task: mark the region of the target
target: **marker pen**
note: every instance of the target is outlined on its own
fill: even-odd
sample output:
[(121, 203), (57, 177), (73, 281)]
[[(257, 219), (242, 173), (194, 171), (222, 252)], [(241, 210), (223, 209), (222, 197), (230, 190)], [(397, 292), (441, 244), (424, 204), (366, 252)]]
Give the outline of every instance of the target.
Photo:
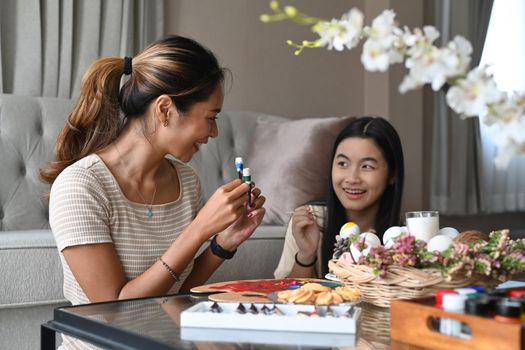
[(486, 288), (483, 288), (485, 287), (474, 285), (470, 285), (472, 286), (468, 286), (465, 288), (470, 288), (475, 289), (477, 293), (484, 293), (486, 292)]
[(522, 290), (512, 290), (509, 292), (509, 296), (512, 298), (521, 298), (525, 297), (525, 290), (521, 289)]
[[(442, 306), (444, 311), (452, 312), (457, 313), (464, 313), (465, 306), (465, 302), (467, 299), (467, 295), (455, 294), (443, 294)], [(440, 333), (445, 335), (452, 336), (460, 338), (465, 335), (462, 332), (462, 322), (454, 319), (442, 318), (440, 321)]]
[[(443, 296), (447, 294), (456, 294), (458, 293), (451, 289), (442, 289), (435, 292), (435, 306), (438, 308), (442, 309), (443, 307), (442, 302), (443, 304)], [(438, 318), (432, 318), (432, 322), (433, 328), (439, 330), (441, 333), (441, 327), (445, 327), (440, 324), (444, 321)], [(448, 322), (447, 320), (445, 323)]]
[(497, 321), (505, 323), (512, 323), (517, 324), (521, 323), (521, 307), (520, 303), (516, 302), (508, 301), (505, 300), (498, 303), (496, 307), (496, 310), (494, 318)]
[(243, 181), (243, 158), (241, 157), (236, 157), (235, 160), (235, 165), (238, 175), (239, 180)]
[(499, 297), (502, 298), (507, 297), (507, 291), (503, 289), (487, 289), (485, 293), (489, 296)]
[(242, 181), (245, 183), (249, 184), (248, 195), (248, 205), (251, 209), (252, 204), (251, 197), (251, 181), (250, 168), (243, 168), (242, 173)]
[(439, 308), (442, 308), (443, 300), (443, 296), (446, 294), (458, 294), (457, 292), (451, 289), (440, 289), (442, 290), (438, 290), (435, 295), (435, 306)]
[(467, 299), (465, 302), (465, 313), (470, 315), (474, 315), (484, 317), (490, 317), (493, 312), (494, 303), (491, 299), (484, 297), (480, 297), (475, 299)]
[(525, 323), (525, 298), (523, 297), (519, 297), (521, 298), (511, 298), (508, 300), (512, 302), (519, 303), (521, 306), (521, 316), (520, 314), (521, 322), (524, 323)]
[(473, 288), (465, 287), (467, 288), (455, 288), (454, 291), (458, 294), (465, 295), (476, 294), (477, 292), (477, 290)]

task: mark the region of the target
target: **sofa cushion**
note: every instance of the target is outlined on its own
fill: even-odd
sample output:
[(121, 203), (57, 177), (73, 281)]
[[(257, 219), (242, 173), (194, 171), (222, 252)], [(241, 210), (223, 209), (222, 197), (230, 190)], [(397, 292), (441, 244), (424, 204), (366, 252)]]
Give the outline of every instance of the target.
[(39, 305), (51, 304), (65, 301), (62, 291), (63, 273), (54, 238), (50, 230), (32, 230), (30, 231), (9, 231), (0, 233), (0, 309), (8, 307)]
[(73, 102), (65, 99), (24, 97), (26, 96), (0, 95), (0, 208), (0, 231), (23, 230), (48, 228), (47, 200), (45, 196), (50, 188), (39, 180), (39, 169), (53, 158), (53, 152), (57, 136), (73, 106)]
[(252, 176), (267, 198), (265, 206), (266, 214), (263, 223), (270, 224), (284, 225), (289, 219), (293, 210), (297, 207), (310, 201), (325, 198), (328, 187), (328, 175), (330, 167), (330, 157), (335, 138), (345, 125), (349, 123), (351, 117), (334, 117), (330, 118), (315, 118), (278, 122), (259, 119), (256, 127), (249, 157)]

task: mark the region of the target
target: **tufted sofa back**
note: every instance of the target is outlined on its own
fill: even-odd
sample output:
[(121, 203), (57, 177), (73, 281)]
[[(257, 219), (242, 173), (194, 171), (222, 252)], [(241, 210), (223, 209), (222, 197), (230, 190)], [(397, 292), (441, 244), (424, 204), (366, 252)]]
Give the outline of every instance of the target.
[(50, 188), (39, 180), (39, 168), (52, 159), (56, 139), (58, 134), (73, 106), (72, 101), (65, 99), (28, 97), (24, 96), (0, 95), (0, 231), (26, 230), (48, 228), (48, 215), (46, 193)]
[[(46, 195), (50, 188), (40, 181), (38, 171), (45, 164), (53, 159), (54, 148), (57, 136), (74, 104), (72, 100), (53, 98), (40, 98), (24, 96), (0, 95), (0, 231), (43, 229), (48, 228), (48, 209)], [(251, 138), (258, 119), (281, 121), (285, 118), (250, 112), (222, 112), (218, 118), (219, 138), (211, 139), (194, 157), (190, 164), (199, 174), (206, 200), (221, 185), (236, 178), (234, 158), (239, 155), (245, 159), (246, 166), (250, 166), (248, 157)]]

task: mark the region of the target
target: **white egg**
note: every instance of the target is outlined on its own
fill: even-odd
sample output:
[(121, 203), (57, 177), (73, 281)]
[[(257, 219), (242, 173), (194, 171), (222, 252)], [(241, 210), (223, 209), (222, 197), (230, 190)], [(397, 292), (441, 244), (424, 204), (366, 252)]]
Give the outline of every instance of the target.
[(393, 246), (395, 238), (400, 235), (406, 231), (407, 230), (403, 231), (403, 227), (396, 226), (392, 226), (385, 231), (383, 235), (383, 243), (387, 249)]
[(361, 233), (359, 226), (353, 222), (347, 222), (341, 227), (339, 235), (340, 235), (343, 239), (348, 237), (351, 235), (357, 235)]
[(437, 251), (442, 252), (448, 248), (449, 248), (452, 243), (452, 239), (448, 236), (444, 235), (435, 235), (437, 236), (432, 237), (428, 243), (427, 245), (427, 249), (430, 253), (431, 252)]
[(445, 235), (453, 239), (458, 235), (459, 235), (459, 231), (456, 229), (452, 227), (444, 227), (439, 230), (436, 235)]
[(375, 233), (369, 232), (365, 232), (361, 234), (360, 237), (365, 237), (365, 242), (370, 245), (372, 246), (376, 246), (381, 245), (381, 242), (379, 238)]
[(350, 247), (350, 252), (354, 260), (354, 261), (359, 262), (358, 261), (361, 256), (365, 256), (366, 257), (369, 253), (372, 247), (376, 246), (381, 245), (381, 243), (379, 237), (373, 233), (369, 232), (365, 232), (359, 235), (361, 240), (364, 236), (365, 243), (367, 246), (363, 251), (359, 251), (355, 246), (353, 243)]

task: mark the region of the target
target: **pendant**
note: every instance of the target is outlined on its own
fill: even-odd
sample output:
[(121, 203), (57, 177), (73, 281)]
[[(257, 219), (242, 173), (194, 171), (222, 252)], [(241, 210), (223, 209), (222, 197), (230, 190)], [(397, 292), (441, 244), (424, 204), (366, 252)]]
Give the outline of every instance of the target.
[(151, 208), (148, 208), (148, 210), (147, 214), (146, 214), (148, 218), (152, 218), (154, 215)]

